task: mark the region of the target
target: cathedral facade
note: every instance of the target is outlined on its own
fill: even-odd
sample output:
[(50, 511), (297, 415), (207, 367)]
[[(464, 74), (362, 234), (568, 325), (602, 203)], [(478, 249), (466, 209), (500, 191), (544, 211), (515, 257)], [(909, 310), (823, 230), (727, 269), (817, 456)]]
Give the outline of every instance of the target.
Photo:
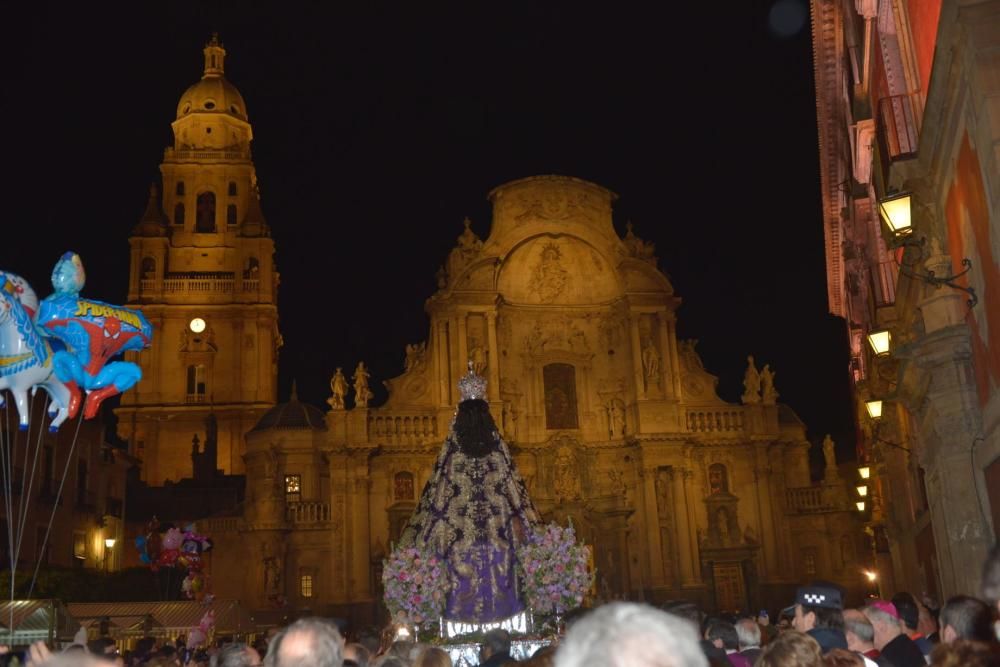
[[(373, 407), (365, 368), (334, 370), (327, 410), (292, 399), (276, 405), (277, 352), (280, 345), (273, 244), (261, 211), (249, 146), (252, 135), (243, 98), (224, 77), (224, 49), (215, 39), (206, 46), (204, 76), (179, 100), (173, 145), (164, 153), (162, 197), (153, 191), (148, 210), (131, 238), (130, 306), (140, 307), (157, 330), (152, 350), (138, 358), (145, 376), (118, 409), (119, 432), (142, 462), (142, 479), (153, 486), (184, 477), (210, 453), (223, 473), (246, 476), (245, 500), (231, 517), (187, 517), (216, 542), (211, 575), (216, 597), (242, 599), (251, 609), (336, 615), (367, 623), (379, 618), (381, 564), (411, 514), (449, 429), (458, 398), (457, 380), (471, 367), (487, 379), (489, 404), (539, 511), (548, 520), (570, 521), (594, 552), (599, 599), (698, 599), (709, 609), (727, 611), (784, 608), (800, 582), (820, 578), (839, 582), (855, 600), (866, 592), (862, 572), (868, 560), (860, 523), (828, 442), (826, 476), (819, 482), (811, 480), (805, 427), (788, 407), (778, 403), (771, 370), (749, 364), (742, 403), (727, 403), (716, 394), (717, 379), (703, 366), (694, 342), (677, 339), (678, 296), (657, 263), (653, 247), (629, 230), (622, 239), (612, 226), (613, 193), (598, 185), (565, 176), (538, 176), (507, 183), (490, 192), (493, 214), (489, 237), (481, 240), (467, 224), (438, 273), (438, 289), (425, 304), (430, 323), (426, 340), (407, 345), (385, 404)], [(192, 453), (190, 442), (210, 422), (210, 447)]]

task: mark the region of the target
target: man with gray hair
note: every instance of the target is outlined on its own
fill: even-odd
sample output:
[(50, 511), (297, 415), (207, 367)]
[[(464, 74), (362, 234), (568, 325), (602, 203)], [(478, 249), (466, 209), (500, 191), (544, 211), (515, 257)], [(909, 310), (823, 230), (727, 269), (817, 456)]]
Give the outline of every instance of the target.
[(278, 633), (270, 644), (264, 663), (266, 667), (343, 667), (343, 639), (335, 624), (326, 620), (312, 617), (300, 619)]
[(735, 627), (738, 638), (739, 648), (739, 652), (753, 664), (760, 655), (761, 651), (761, 629), (756, 620), (752, 618), (747, 617), (739, 619), (735, 624)]
[(874, 646), (874, 628), (864, 613), (856, 609), (847, 609), (843, 611), (844, 625), (844, 630), (849, 650), (860, 655), (868, 667), (891, 667), (891, 663), (880, 657), (880, 651)]
[(260, 667), (262, 663), (257, 651), (244, 643), (231, 643), (224, 647), (216, 654), (211, 657), (210, 662), (210, 667)]
[(708, 663), (699, 645), (698, 635), (689, 622), (644, 604), (617, 602), (598, 607), (573, 625), (556, 653), (555, 667), (707, 667)]

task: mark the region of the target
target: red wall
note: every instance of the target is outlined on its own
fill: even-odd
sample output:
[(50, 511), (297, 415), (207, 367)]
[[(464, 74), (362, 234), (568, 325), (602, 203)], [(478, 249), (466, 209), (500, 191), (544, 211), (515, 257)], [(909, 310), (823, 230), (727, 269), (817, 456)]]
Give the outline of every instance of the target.
[(920, 88), (926, 98), (935, 48), (938, 24), (942, 0), (909, 0), (907, 4), (909, 20), (915, 55), (920, 77)]
[[(966, 132), (963, 137), (955, 168), (954, 176), (947, 195), (945, 210), (949, 236), (949, 249), (956, 273), (961, 270), (960, 261), (965, 256), (973, 262), (972, 271), (981, 277), (982, 293), (978, 294), (979, 304), (967, 314), (967, 318), (971, 331), (973, 350), (973, 362), (980, 403), (984, 407), (989, 398), (991, 381), (1000, 386), (1000, 341), (996, 340), (1000, 335), (1000, 301), (996, 297), (1000, 292), (1000, 269), (991, 249), (989, 212), (978, 159)], [(984, 333), (979, 327), (985, 322)]]

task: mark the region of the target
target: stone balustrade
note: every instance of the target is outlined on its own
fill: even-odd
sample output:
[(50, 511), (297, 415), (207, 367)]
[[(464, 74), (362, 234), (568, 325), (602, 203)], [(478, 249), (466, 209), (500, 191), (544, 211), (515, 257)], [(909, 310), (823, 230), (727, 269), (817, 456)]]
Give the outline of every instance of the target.
[(790, 488), (786, 489), (786, 502), (789, 512), (804, 514), (821, 513), (843, 511), (848, 508), (840, 506), (837, 501), (837, 487), (830, 485), (814, 485), (814, 486)]
[(739, 407), (723, 407), (721, 408), (691, 408), (686, 410), (686, 427), (689, 432), (696, 433), (741, 434), (744, 430), (745, 426), (743, 409)]
[(164, 152), (165, 159), (182, 160), (194, 159), (221, 160), (250, 160), (250, 151), (200, 150), (176, 150), (169, 146)]
[(242, 527), (243, 519), (239, 517), (217, 517), (215, 518), (201, 519), (196, 524), (199, 533), (210, 536), (215, 534), (224, 533), (234, 533), (239, 531)]
[(307, 524), (325, 523), (330, 521), (331, 514), (330, 503), (326, 502), (306, 501), (299, 502), (289, 502), (286, 506), (286, 520), (290, 523), (298, 525)]
[(196, 275), (180, 276), (173, 276), (169, 274), (162, 280), (144, 278), (139, 281), (140, 292), (146, 294), (161, 291), (164, 295), (181, 294), (233, 294), (238, 288), (245, 293), (252, 293), (257, 292), (261, 289), (260, 278), (248, 278), (238, 279), (232, 274), (214, 275), (202, 277)]
[(442, 440), (444, 436), (439, 432), (436, 416), (424, 414), (396, 414), (373, 411), (368, 420), (368, 435), (369, 441), (390, 444), (422, 444)]

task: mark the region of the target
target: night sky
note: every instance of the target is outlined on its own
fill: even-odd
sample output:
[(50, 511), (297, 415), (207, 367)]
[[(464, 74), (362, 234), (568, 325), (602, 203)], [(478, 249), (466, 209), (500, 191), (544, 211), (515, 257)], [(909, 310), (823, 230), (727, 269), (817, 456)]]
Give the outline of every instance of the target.
[(423, 301), (435, 291), (434, 275), (469, 215), (479, 236), (489, 234), (488, 190), (511, 179), (551, 172), (588, 179), (619, 193), (614, 220), (620, 235), (630, 218), (639, 237), (655, 242), (660, 263), (682, 298), (678, 333), (695, 339), (709, 372), (719, 375), (722, 398), (738, 401), (747, 353), (772, 366), (780, 395), (805, 421), (815, 442), (831, 431), (844, 455), (854, 451), (844, 324), (827, 313), (811, 48), (806, 0), (726, 2), (669, 3), (670, 13), (621, 10), (616, 3), (494, 3), (434, 4), (326, 3), (308, 10), (290, 5), (147, 3), (110, 10), (93, 3), (27, 8), (6, 17), (3, 100), (3, 213), (0, 267), (27, 276), (42, 297), (50, 292), (49, 271), (64, 249), (79, 251), (89, 272), (85, 295), (121, 304), (127, 295), (128, 235), (145, 208), (149, 183), (157, 176), (180, 94), (202, 75), (202, 47), (214, 30), (227, 48), (226, 75), (244, 94), (254, 131), (253, 154), (282, 277), (279, 307), (285, 346), (281, 353), (279, 395), (284, 400), (295, 377), (301, 398), (323, 406), (333, 368), (370, 364), (377, 405), (386, 396), (380, 381), (401, 373), (405, 344), (427, 338)]

